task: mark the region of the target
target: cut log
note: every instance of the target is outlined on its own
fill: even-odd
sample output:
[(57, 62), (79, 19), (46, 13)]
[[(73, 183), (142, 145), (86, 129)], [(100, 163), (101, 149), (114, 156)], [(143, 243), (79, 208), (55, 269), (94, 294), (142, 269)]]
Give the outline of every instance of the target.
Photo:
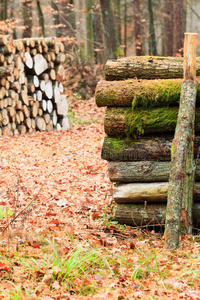
[[(126, 204), (130, 203), (159, 202), (157, 203), (163, 202), (167, 203), (167, 196), (169, 188), (169, 182), (152, 182), (150, 183), (137, 183), (115, 184), (114, 186), (113, 193), (113, 197), (116, 203), (126, 203)], [(199, 202), (200, 202), (200, 182), (196, 182), (195, 184), (194, 191), (194, 201)]]
[[(115, 216), (115, 220), (121, 224), (124, 224), (132, 226), (157, 226), (155, 225), (163, 226), (165, 225), (166, 209), (166, 204), (160, 204), (154, 203), (150, 204), (146, 203), (148, 204), (136, 204), (138, 205), (130, 204), (131, 205), (125, 204), (118, 204), (116, 207)], [(195, 227), (195, 228), (199, 228), (200, 224), (200, 203), (194, 203), (193, 212), (192, 210), (193, 218), (193, 223)]]
[[(178, 112), (178, 108), (152, 108), (148, 110), (144, 110), (140, 109), (133, 111), (129, 108), (107, 108), (104, 123), (105, 133), (111, 136), (137, 136), (145, 134), (158, 133), (167, 133), (174, 132), (177, 121)], [(200, 131), (200, 110), (196, 109), (195, 126), (195, 131), (198, 132)]]
[(11, 75), (13, 71), (13, 67), (9, 66), (5, 66), (7, 67), (0, 67), (0, 78), (7, 76), (10, 76)]
[(63, 81), (65, 78), (65, 70), (63, 66), (64, 65), (59, 64), (61, 65), (56, 66), (55, 68), (56, 76), (56, 80), (59, 81)]
[(44, 58), (42, 54), (38, 54), (34, 56), (34, 68), (36, 75), (40, 75), (41, 74), (46, 70), (47, 70), (48, 67), (46, 59)]
[[(171, 162), (169, 161), (139, 161), (135, 162), (108, 162), (108, 174), (111, 182), (126, 183), (141, 182), (161, 182), (168, 181), (169, 179), (170, 170)], [(197, 163), (195, 173), (195, 179), (200, 181), (200, 164)]]
[(53, 125), (56, 126), (57, 124), (57, 122), (58, 120), (56, 111), (54, 109), (53, 113), (52, 122), (53, 120)]
[[(121, 80), (129, 78), (155, 79), (160, 79), (158, 78), (166, 79), (179, 78), (183, 78), (183, 57), (156, 57), (142, 56), (138, 57), (136, 56), (134, 57), (123, 58), (119, 58), (116, 60), (108, 60), (105, 66), (105, 80)], [(197, 76), (200, 76), (200, 58), (197, 58)]]
[[(172, 135), (159, 136), (156, 134), (155, 136), (151, 135), (152, 136), (145, 136), (138, 139), (124, 138), (118, 138), (106, 136), (103, 144), (101, 154), (101, 158), (108, 161), (142, 161), (146, 160), (152, 161), (150, 160), (163, 161), (171, 161), (171, 146), (173, 138)], [(200, 145), (200, 136), (196, 136), (194, 146), (194, 158), (198, 158), (197, 157)]]
[(65, 95), (60, 95), (59, 99), (56, 100), (58, 101), (55, 101), (57, 105), (57, 114), (60, 116), (67, 117), (68, 113), (68, 103), (67, 99)]
[(33, 60), (30, 54), (31, 53), (25, 52), (24, 57), (25, 55), (25, 63), (26, 67), (28, 67), (30, 69), (34, 68), (33, 67)]
[(45, 88), (44, 95), (46, 99), (52, 99), (53, 97), (53, 88), (51, 80), (50, 82), (49, 80), (46, 84)]
[(68, 117), (64, 117), (61, 122), (62, 129), (68, 130), (70, 127), (69, 121)]
[(53, 110), (53, 105), (51, 100), (48, 100), (47, 103), (47, 112), (51, 114)]
[[(97, 106), (102, 107), (102, 106), (125, 107), (129, 107), (136, 108), (141, 107), (145, 108), (171, 106), (177, 106), (179, 105), (181, 89), (182, 79), (172, 79), (164, 80), (160, 79), (152, 80), (144, 80), (131, 79), (123, 81), (107, 81), (103, 80), (98, 82), (96, 89), (95, 96)], [(200, 86), (198, 81), (197, 102), (198, 107), (200, 104)]]
[(45, 131), (46, 129), (46, 124), (45, 120), (41, 117), (36, 117), (36, 128), (40, 131)]

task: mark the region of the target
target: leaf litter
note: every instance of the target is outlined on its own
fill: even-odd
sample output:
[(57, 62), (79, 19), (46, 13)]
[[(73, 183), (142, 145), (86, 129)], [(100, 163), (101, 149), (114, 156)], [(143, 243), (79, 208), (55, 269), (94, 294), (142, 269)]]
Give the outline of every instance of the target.
[(104, 108), (100, 109), (95, 106), (94, 98), (86, 101), (71, 97), (71, 107), (72, 125), (69, 131), (58, 131), (29, 134), (16, 137), (0, 136), (0, 204), (2, 215), (0, 222), (1, 233), (0, 244), (0, 299), (71, 299), (191, 299), (200, 299), (200, 249), (199, 236), (184, 236), (181, 240), (181, 246), (179, 250), (168, 253), (164, 248), (163, 233), (117, 224), (113, 220), (114, 206), (112, 194), (113, 185), (109, 180), (107, 169), (107, 162), (101, 159), (101, 148), (105, 134), (103, 128)]

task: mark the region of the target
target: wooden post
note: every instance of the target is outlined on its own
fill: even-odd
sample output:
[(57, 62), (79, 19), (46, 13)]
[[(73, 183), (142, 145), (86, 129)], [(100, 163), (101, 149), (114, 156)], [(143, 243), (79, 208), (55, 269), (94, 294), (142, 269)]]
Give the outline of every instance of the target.
[[(181, 218), (181, 214), (185, 215), (186, 225), (191, 226), (192, 211), (191, 213), (192, 205), (192, 192), (194, 183), (194, 179), (193, 172), (194, 174), (193, 161), (193, 150), (192, 146), (194, 121), (196, 96), (197, 91), (196, 76), (196, 55), (197, 33), (185, 33), (184, 52), (184, 80), (182, 84), (181, 93), (179, 112), (172, 149), (172, 164), (170, 176), (166, 216), (165, 229), (166, 249), (171, 250), (176, 250), (179, 246), (179, 239)], [(187, 192), (187, 197), (183, 201), (183, 196), (186, 190)], [(182, 200), (183, 202), (183, 212), (182, 209)]]

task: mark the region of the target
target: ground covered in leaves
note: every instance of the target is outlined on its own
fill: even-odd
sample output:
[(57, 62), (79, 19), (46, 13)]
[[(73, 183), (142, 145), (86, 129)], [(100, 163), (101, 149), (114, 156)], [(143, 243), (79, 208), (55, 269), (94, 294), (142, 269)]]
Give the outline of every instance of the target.
[(117, 299), (200, 299), (200, 240), (199, 236), (182, 237), (179, 251), (167, 252), (164, 248), (163, 232), (156, 233), (145, 229), (126, 227), (115, 223), (112, 219), (115, 207), (112, 197), (112, 185), (108, 179), (106, 161), (101, 160), (101, 148), (104, 136), (103, 123), (104, 109), (100, 109), (95, 106), (94, 99), (82, 101), (72, 96), (70, 115), (72, 125), (70, 130), (38, 133), (16, 137), (0, 137), (0, 227), (1, 231), (0, 242), (0, 299), (41, 299), (45, 300), (58, 299)]

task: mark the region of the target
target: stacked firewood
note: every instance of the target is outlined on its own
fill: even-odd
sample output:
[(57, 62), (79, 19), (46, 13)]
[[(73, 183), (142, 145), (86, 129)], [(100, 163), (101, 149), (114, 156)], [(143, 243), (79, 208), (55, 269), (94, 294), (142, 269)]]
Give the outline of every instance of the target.
[(56, 38), (35, 38), (16, 40), (12, 40), (12, 37), (8, 35), (0, 36), (0, 134), (7, 135), (14, 135), (23, 134), (27, 132), (31, 133), (37, 131), (50, 131), (54, 128), (59, 129), (69, 129), (68, 114), (68, 103), (62, 83), (65, 77), (65, 71), (63, 66), (66, 56), (64, 53), (64, 45), (57, 42)]
[[(117, 60), (107, 61), (105, 69), (105, 79), (99, 82), (96, 89), (96, 102), (98, 107), (107, 106), (104, 124), (106, 134), (102, 149), (102, 158), (108, 161), (108, 171), (110, 179), (114, 184), (113, 197), (117, 204), (115, 217), (118, 222), (134, 226), (141, 226), (164, 225), (165, 218), (171, 159), (172, 143), (177, 120), (183, 72), (183, 58), (139, 57), (123, 58)], [(200, 164), (198, 160), (200, 143), (200, 85), (198, 85), (195, 130), (196, 134), (194, 148), (194, 154), (196, 161), (193, 216), (194, 226), (199, 226), (200, 214)], [(197, 75), (200, 76), (200, 58), (197, 58)]]

